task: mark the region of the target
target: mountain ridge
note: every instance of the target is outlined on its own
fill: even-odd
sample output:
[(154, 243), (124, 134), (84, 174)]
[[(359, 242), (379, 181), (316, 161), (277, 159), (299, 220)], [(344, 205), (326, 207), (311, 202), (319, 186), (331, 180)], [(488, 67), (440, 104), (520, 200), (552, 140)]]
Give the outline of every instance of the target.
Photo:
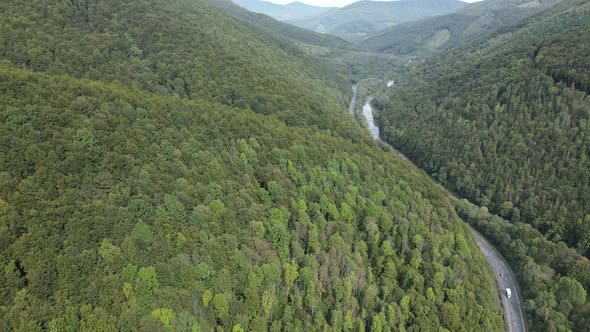
[(301, 2), (295, 1), (285, 4), (277, 4), (270, 2), (258, 0), (231, 0), (236, 4), (249, 10), (254, 12), (268, 15), (276, 19), (281, 21), (309, 19), (334, 9), (337, 7), (324, 7), (309, 5)]
[[(500, 28), (516, 24), (527, 17), (550, 7), (561, 0), (553, 0), (538, 2), (533, 2), (539, 5), (529, 6), (532, 2), (528, 0), (506, 1), (484, 1), (468, 4), (468, 5), (454, 13), (433, 18), (427, 18), (394, 26), (378, 32), (358, 42), (359, 46), (376, 51), (391, 53), (399, 55), (427, 55), (433, 52), (458, 46)], [(445, 34), (444, 38), (440, 40), (440, 34)]]
[(307, 29), (302, 28), (278, 21), (268, 15), (251, 12), (237, 5), (230, 0), (205, 0), (203, 1), (241, 20), (252, 24), (258, 27), (280, 35), (301, 43), (324, 47), (330, 47), (335, 49), (352, 50), (358, 49), (357, 47), (335, 36), (316, 33)]

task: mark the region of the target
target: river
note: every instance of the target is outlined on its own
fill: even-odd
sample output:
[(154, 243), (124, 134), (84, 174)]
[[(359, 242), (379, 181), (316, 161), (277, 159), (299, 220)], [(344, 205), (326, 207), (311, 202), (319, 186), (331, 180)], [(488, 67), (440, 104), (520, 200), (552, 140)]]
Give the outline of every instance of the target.
[(363, 116), (367, 119), (368, 127), (372, 137), (376, 140), (380, 140), (380, 133), (379, 128), (375, 123), (373, 112), (371, 105), (372, 97), (369, 97), (366, 102), (363, 106), (362, 108), (362, 112)]

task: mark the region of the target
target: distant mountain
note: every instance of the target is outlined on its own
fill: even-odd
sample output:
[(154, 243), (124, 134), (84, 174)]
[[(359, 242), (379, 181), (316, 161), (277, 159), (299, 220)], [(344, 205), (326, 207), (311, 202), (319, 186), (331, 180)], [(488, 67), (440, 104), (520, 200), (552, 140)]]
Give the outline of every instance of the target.
[[(298, 43), (301, 43), (318, 46), (329, 47), (335, 49), (356, 49), (357, 47), (342, 39), (331, 35), (317, 33), (306, 29), (281, 22), (265, 14), (256, 13), (246, 9), (236, 4), (230, 0), (203, 0), (204, 2), (217, 8), (234, 17), (257, 26), (258, 27), (290, 39)], [(288, 5), (293, 5), (300, 4), (295, 2)]]
[(404, 0), (400, 1), (359, 1), (342, 8), (332, 10), (312, 19), (304, 20), (288, 20), (289, 23), (315, 31), (332, 34), (348, 40), (357, 40), (371, 34), (392, 26), (406, 22), (417, 20), (426, 17), (446, 14), (454, 12), (464, 7), (466, 3), (456, 0)]
[(282, 21), (291, 20), (304, 20), (313, 18), (336, 8), (334, 7), (322, 7), (309, 5), (299, 2), (292, 2), (284, 5), (258, 0), (233, 0), (234, 3), (253, 12), (265, 14)]
[(401, 55), (416, 54), (422, 54), (455, 46), (498, 28), (515, 24), (524, 18), (541, 11), (561, 1), (559, 0), (542, 0), (538, 1), (522, 0), (488, 0), (471, 4), (455, 13), (437, 17), (433, 17), (394, 26), (368, 37), (363, 41), (359, 43), (362, 47), (377, 51)]

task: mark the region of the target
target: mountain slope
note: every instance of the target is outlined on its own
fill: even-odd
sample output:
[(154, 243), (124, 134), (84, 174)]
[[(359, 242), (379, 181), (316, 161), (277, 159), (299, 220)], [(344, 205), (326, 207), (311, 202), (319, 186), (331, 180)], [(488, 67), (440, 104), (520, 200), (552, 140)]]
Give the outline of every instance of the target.
[(1, 89), (0, 152), (2, 210), (0, 215), (1, 273), (1, 330), (115, 330), (212, 329), (216, 326), (263, 331), (271, 326), (292, 330), (309, 323), (337, 329), (345, 325), (360, 329), (363, 325), (429, 329), (499, 330), (502, 324), (489, 269), (448, 201), (448, 197), (416, 169), (375, 147), (333, 137), (306, 129), (290, 128), (270, 117), (202, 101), (192, 101), (128, 90), (121, 86), (27, 72), (0, 66)]
[(293, 2), (283, 5), (265, 1), (255, 0), (233, 0), (234, 3), (253, 12), (264, 14), (268, 15), (280, 21), (291, 20), (301, 20), (310, 19), (331, 10), (336, 7), (321, 7), (309, 5), (299, 2)]
[(359, 1), (342, 8), (335, 9), (310, 20), (296, 21), (289, 21), (289, 23), (315, 31), (335, 35), (348, 40), (355, 40), (397, 24), (411, 21), (426, 17), (450, 13), (460, 9), (466, 5), (464, 2), (456, 0), (404, 0), (400, 1)]
[[(59, 1), (45, 8), (33, 3), (17, 1), (5, 1), (0, 4), (1, 29), (0, 37), (2, 41), (1, 56), (20, 67), (53, 73), (67, 73), (76, 77), (120, 82), (153, 92), (193, 99), (206, 99), (253, 110), (265, 114), (273, 114), (292, 124), (333, 130), (343, 124), (339, 116), (341, 110), (346, 108), (350, 89), (348, 79), (332, 66), (307, 55), (292, 43), (280, 37), (228, 16), (202, 2), (182, 0), (170, 6), (164, 1), (137, 2), (133, 1), (85, 1), (78, 7)], [(319, 117), (319, 110), (325, 112)]]
[(361, 47), (375, 51), (391, 53), (399, 55), (418, 54), (425, 54), (437, 50), (455, 47), (477, 37), (503, 27), (512, 25), (529, 16), (546, 9), (560, 1), (556, 0), (533, 1), (525, 0), (509, 1), (487, 0), (468, 5), (455, 13), (398, 25), (379, 32), (358, 43)]
[[(590, 178), (587, 154), (590, 148), (587, 137), (590, 108), (588, 73), (590, 54), (590, 6), (587, 1), (569, 0), (535, 15), (514, 27), (506, 28), (461, 48), (431, 58), (405, 78), (396, 80), (396, 88), (376, 100), (382, 111), (380, 121), (384, 138), (455, 192), (514, 222), (527, 222), (555, 243), (563, 241), (583, 255), (590, 256), (590, 204)], [(560, 296), (537, 293), (532, 299), (528, 313), (537, 330), (544, 330), (550, 316), (542, 314), (543, 309), (571, 329), (578, 309), (583, 308), (586, 298), (567, 299), (568, 305), (544, 303), (543, 296)], [(581, 289), (590, 287), (588, 282), (576, 277)], [(574, 270), (577, 263), (560, 261)], [(548, 274), (548, 280), (555, 280)]]
[(362, 330), (440, 330), (493, 331), (502, 329), (501, 312), (489, 269), (445, 192), (415, 167), (378, 148), (340, 106), (339, 74), (304, 53), (288, 41), (230, 17), (200, 2), (185, 1), (56, 1), (37, 2), (5, 1), (0, 4), (0, 291), (0, 331), (173, 331)]

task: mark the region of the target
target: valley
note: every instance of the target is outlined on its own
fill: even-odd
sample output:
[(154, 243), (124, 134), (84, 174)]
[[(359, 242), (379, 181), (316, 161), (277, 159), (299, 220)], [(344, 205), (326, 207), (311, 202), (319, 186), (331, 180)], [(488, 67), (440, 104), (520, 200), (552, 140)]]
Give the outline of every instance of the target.
[[(491, 267), (494, 274), (498, 295), (501, 301), (504, 312), (504, 319), (506, 326), (506, 330), (510, 332), (524, 332), (528, 330), (524, 312), (523, 303), (519, 291), (517, 280), (508, 264), (499, 252), (479, 233), (470, 227), (470, 230), (480, 250)], [(368, 97), (362, 107), (362, 113), (368, 123), (368, 129), (374, 140), (380, 141), (379, 130), (375, 122), (371, 105), (372, 97)], [(355, 106), (358, 84), (353, 87), (355, 95), (352, 99), (350, 109), (353, 110)], [(404, 155), (394, 150), (393, 152), (403, 160), (407, 160)], [(386, 84), (387, 88), (393, 87), (393, 81), (389, 80)], [(507, 297), (507, 289), (510, 289), (510, 297)]]
[(590, 324), (590, 221), (589, 124), (590, 8), (587, 0), (485, 1), (470, 4), (444, 0), (363, 1), (336, 8), (294, 3), (282, 5), (253, 0), (100, 0), (29, 2), (7, 0), (0, 3), (0, 331), (504, 331), (585, 331)]

